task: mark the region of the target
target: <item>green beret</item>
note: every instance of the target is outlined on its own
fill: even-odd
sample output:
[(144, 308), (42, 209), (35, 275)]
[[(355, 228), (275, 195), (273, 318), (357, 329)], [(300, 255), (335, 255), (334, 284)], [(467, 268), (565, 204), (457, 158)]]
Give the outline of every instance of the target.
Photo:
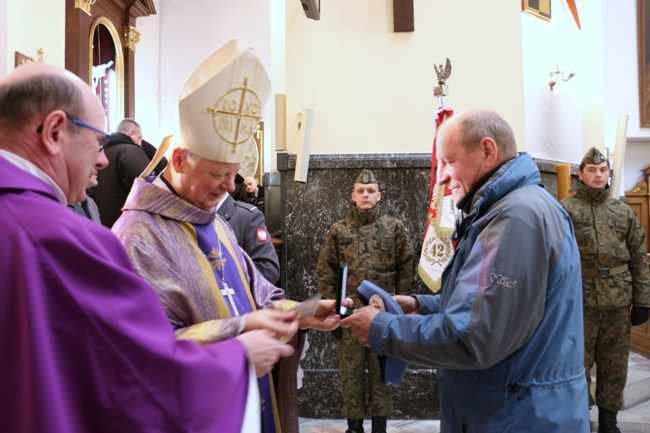
[(581, 165), (590, 164), (598, 165), (604, 162), (607, 162), (607, 158), (595, 147), (592, 147), (584, 156), (582, 160)]
[(354, 183), (357, 184), (357, 183), (364, 184), (374, 184), (372, 183), (379, 185), (379, 182), (375, 176), (373, 172), (367, 169), (363, 169), (356, 179)]

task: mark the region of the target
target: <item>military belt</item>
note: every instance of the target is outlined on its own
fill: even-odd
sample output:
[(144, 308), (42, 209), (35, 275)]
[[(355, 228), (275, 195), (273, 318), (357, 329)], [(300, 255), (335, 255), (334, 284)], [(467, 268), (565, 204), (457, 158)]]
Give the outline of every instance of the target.
[(627, 271), (628, 267), (627, 263), (619, 266), (611, 268), (600, 267), (595, 269), (582, 269), (582, 277), (592, 277), (605, 278), (617, 275)]

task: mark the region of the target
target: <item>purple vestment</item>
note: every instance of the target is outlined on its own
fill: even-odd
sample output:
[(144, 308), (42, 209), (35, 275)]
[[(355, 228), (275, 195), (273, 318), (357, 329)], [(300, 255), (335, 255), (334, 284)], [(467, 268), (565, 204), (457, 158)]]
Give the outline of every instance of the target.
[[(237, 291), (239, 296), (248, 297), (248, 306), (245, 312), (261, 307), (270, 307), (273, 301), (284, 299), (284, 291), (265, 280), (246, 253), (238, 246), (236, 237), (226, 221), (219, 217), (214, 210), (202, 210), (172, 193), (142, 179), (136, 179), (121, 216), (112, 228), (125, 247), (136, 271), (155, 287), (178, 337), (203, 342), (217, 341), (237, 336), (239, 328), (239, 317), (232, 317), (229, 301), (219, 292), (222, 288), (214, 274), (215, 259), (201, 250), (197, 238), (196, 226), (211, 224), (220, 232), (219, 237), (232, 260), (229, 267), (235, 278), (228, 278), (228, 285)], [(215, 324), (214, 320), (222, 321)]]
[[(270, 306), (274, 300), (284, 299), (284, 291), (264, 279), (246, 253), (239, 246), (234, 233), (226, 221), (216, 215), (215, 210), (202, 210), (169, 191), (142, 179), (136, 179), (121, 216), (116, 222), (112, 229), (125, 246), (137, 272), (148, 280), (156, 289), (178, 337), (203, 342), (219, 341), (239, 334), (239, 318), (234, 312), (233, 302), (239, 316), (261, 307)], [(260, 386), (264, 432), (273, 432), (280, 427), (277, 405), (273, 398), (272, 384), (266, 379), (261, 379)], [(234, 292), (231, 296), (232, 302), (224, 293), (224, 280)]]
[(75, 214), (58, 202), (52, 189), (41, 180), (27, 173), (0, 157), (0, 333), (0, 430), (14, 433), (51, 433), (232, 432), (240, 432), (248, 382), (248, 365), (244, 348), (238, 340), (206, 345), (176, 339), (153, 288), (134, 272), (127, 255), (115, 236), (103, 226)]

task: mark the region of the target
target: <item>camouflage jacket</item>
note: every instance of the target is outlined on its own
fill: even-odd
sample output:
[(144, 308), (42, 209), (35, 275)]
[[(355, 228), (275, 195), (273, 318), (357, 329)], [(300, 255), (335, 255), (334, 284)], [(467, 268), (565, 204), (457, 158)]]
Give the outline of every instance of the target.
[(354, 209), (352, 215), (334, 224), (327, 233), (320, 251), (318, 266), (319, 288), (321, 295), (325, 298), (335, 297), (338, 269), (344, 263), (348, 264), (348, 272), (347, 295), (353, 299), (355, 308), (363, 306), (356, 293), (356, 289), (365, 278), (391, 293), (406, 294), (412, 290), (414, 268), (413, 261), (414, 256), (409, 234), (402, 222), (394, 218), (381, 215), (377, 206), (370, 210)]
[[(650, 273), (646, 259), (646, 236), (636, 214), (628, 205), (617, 199), (609, 198), (609, 189), (599, 191), (581, 183), (575, 195), (564, 199), (561, 203), (569, 214), (573, 222), (577, 242), (580, 250), (583, 288), (583, 303), (589, 307), (608, 308), (616, 308), (625, 307), (631, 304), (642, 307), (650, 307)], [(593, 276), (600, 268), (616, 268), (625, 265), (629, 268), (625, 271), (612, 276)]]

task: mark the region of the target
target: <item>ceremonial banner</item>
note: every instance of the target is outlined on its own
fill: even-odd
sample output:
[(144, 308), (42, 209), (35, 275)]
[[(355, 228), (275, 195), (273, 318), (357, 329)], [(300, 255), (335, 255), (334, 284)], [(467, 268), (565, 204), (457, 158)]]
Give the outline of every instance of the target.
[[(436, 168), (436, 140), (434, 136), (431, 169), (431, 183), (429, 195), (429, 204), (427, 222), (421, 255), (418, 268), (418, 274), (429, 289), (435, 293), (440, 290), (442, 274), (453, 253), (454, 247), (451, 239), (455, 226), (455, 211), (450, 189), (437, 183)], [(441, 108), (438, 112), (436, 120), (436, 131), (446, 118), (453, 114), (453, 110)]]

